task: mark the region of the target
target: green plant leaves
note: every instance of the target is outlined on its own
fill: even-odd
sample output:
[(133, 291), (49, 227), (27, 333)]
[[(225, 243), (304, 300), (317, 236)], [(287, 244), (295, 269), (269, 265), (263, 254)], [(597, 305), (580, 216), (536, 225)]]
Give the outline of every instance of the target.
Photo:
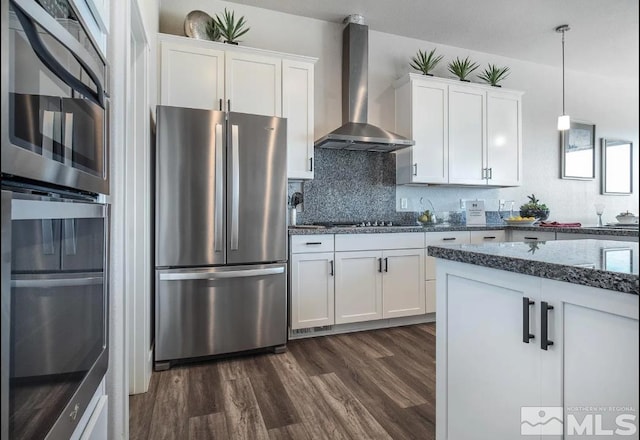
[(214, 19), (222, 37), (227, 43), (237, 43), (239, 38), (248, 32), (250, 28), (246, 26), (246, 21), (243, 15), (236, 22), (235, 11), (228, 11), (226, 8), (220, 17), (217, 13)]
[(437, 64), (443, 59), (443, 55), (435, 56), (435, 48), (428, 53), (418, 49), (418, 53), (411, 59), (410, 66), (426, 75), (429, 75), (429, 72), (434, 69)]
[(207, 37), (208, 35), (209, 40), (214, 41), (220, 41), (221, 37), (222, 37), (221, 32), (214, 18), (212, 18), (212, 19), (208, 21), (206, 29)]
[(472, 72), (478, 68), (478, 64), (469, 60), (469, 57), (467, 57), (463, 60), (458, 57), (449, 63), (448, 68), (449, 72), (450, 72), (456, 76), (461, 80), (465, 80)]
[(505, 79), (509, 74), (509, 67), (499, 67), (492, 64), (488, 64), (488, 66), (481, 74), (476, 76), (484, 81), (493, 86), (497, 86), (499, 82)]

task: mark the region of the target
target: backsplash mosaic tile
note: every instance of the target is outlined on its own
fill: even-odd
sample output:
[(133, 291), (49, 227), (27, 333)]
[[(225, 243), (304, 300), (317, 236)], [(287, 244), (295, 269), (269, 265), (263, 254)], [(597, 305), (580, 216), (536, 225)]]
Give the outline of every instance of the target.
[[(338, 222), (352, 223), (366, 221), (391, 221), (397, 224), (416, 224), (418, 209), (414, 211), (396, 211), (395, 154), (384, 153), (323, 149), (316, 149), (314, 155), (314, 180), (299, 182), (289, 182), (288, 189), (289, 198), (295, 192), (301, 192), (303, 196), (302, 210), (297, 214), (297, 224), (309, 224), (317, 222)], [(498, 212), (487, 210), (487, 224), (501, 223)], [(464, 211), (450, 217), (464, 223)], [(429, 191), (436, 196), (441, 189), (429, 187)], [(452, 208), (441, 203), (441, 211), (448, 211)], [(434, 210), (440, 211), (437, 203)]]

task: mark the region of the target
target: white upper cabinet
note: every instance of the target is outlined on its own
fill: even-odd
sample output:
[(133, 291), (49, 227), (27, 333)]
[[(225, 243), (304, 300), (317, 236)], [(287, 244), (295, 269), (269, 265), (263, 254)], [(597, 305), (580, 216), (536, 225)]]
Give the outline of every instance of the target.
[(521, 92), (499, 89), (482, 84), (464, 83), (454, 80), (410, 74), (396, 82), (396, 131), (415, 140), (415, 146), (396, 152), (397, 184), (417, 183), (463, 185), (502, 186), (517, 186), (521, 184), (522, 155), (521, 110)]
[(206, 43), (195, 40), (189, 44), (183, 41), (164, 40), (160, 39), (160, 97), (159, 102), (164, 105), (212, 110), (220, 110), (224, 99), (224, 67), (225, 55), (224, 51), (212, 48)]
[(484, 90), (469, 86), (459, 86), (449, 85), (449, 184), (481, 185), (485, 184), (486, 118), (486, 94)]
[(282, 116), (287, 118), (288, 159), (288, 177), (295, 179), (313, 179), (314, 129), (314, 64), (307, 62), (303, 62), (284, 59), (282, 65)]
[(160, 63), (160, 92), (159, 103), (164, 105), (239, 112), (287, 118), (288, 162), (288, 179), (313, 179), (314, 97), (314, 85), (313, 66), (318, 59), (195, 39), (159, 34)]
[(396, 157), (397, 177), (397, 183), (401, 184), (410, 183), (448, 183), (448, 93), (446, 84), (416, 80), (412, 80), (396, 91), (396, 130), (401, 134), (415, 141), (415, 147), (399, 150)]
[(225, 109), (230, 111), (280, 117), (282, 113), (282, 59), (277, 57), (226, 51), (225, 56), (225, 95), (228, 105)]

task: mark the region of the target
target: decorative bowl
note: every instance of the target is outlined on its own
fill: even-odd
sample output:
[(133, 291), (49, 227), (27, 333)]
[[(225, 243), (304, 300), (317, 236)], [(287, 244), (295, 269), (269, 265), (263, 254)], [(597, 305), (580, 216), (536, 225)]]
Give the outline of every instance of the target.
[(532, 220), (525, 219), (521, 220), (517, 220), (503, 219), (504, 221), (507, 225), (522, 226), (530, 226), (534, 224), (539, 221), (541, 220), (537, 218)]
[(638, 223), (639, 219), (638, 217), (631, 213), (627, 212), (625, 213), (621, 213), (615, 217), (619, 224), (634, 224)]
[(520, 216), (525, 217), (534, 217), (541, 221), (544, 221), (548, 219), (550, 211), (548, 209), (544, 210), (536, 209), (531, 209), (529, 210), (521, 210), (520, 212)]

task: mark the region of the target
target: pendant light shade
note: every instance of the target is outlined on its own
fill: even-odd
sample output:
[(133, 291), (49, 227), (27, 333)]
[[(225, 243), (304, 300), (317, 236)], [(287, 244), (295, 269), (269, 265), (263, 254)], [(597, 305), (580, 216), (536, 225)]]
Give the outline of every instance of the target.
[(570, 116), (565, 113), (565, 32), (569, 31), (570, 29), (569, 25), (565, 24), (556, 27), (555, 31), (562, 34), (562, 115), (558, 117), (557, 129), (561, 131), (569, 130), (570, 126)]

